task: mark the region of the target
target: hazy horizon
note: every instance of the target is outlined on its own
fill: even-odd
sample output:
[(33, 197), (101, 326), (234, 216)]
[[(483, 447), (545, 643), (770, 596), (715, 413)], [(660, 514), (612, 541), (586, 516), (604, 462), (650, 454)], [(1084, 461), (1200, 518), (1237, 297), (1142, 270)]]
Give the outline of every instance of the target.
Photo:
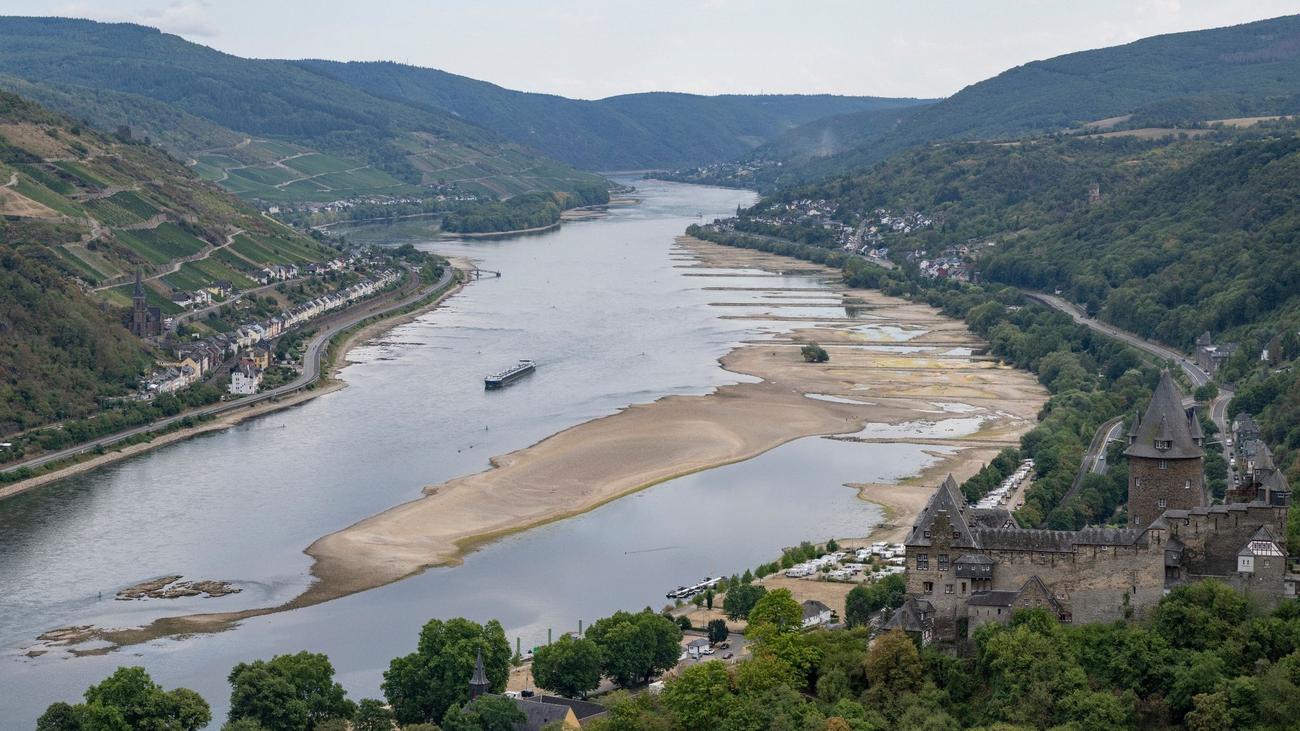
[(381, 11), (343, 0), (263, 2), (198, 0), (90, 2), (0, 0), (0, 14), (65, 16), (148, 25), (233, 55), (261, 58), (315, 58), (342, 61), (389, 61), (437, 69), (514, 89), (586, 99), (655, 91), (703, 94), (828, 94), (931, 98), (948, 96), (964, 87), (1024, 63), (1078, 51), (1123, 44), (1149, 36), (1227, 26), (1300, 12), (1300, 0), (1229, 2), (1163, 0), (1025, 4), (1002, 0), (969, 7), (922, 1), (904, 6), (831, 0), (807, 8), (765, 0), (666, 1), (651, 9), (629, 2), (561, 2), (539, 7), (517, 0), (494, 3), (443, 2), (436, 7), (413, 0), (393, 0)]

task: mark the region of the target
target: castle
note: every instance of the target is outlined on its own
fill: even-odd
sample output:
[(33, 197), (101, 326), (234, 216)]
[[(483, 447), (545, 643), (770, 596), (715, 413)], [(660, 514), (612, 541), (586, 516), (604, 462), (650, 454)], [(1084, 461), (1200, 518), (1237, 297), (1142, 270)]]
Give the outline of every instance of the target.
[(1017, 609), (1043, 606), (1062, 622), (1105, 622), (1144, 616), (1175, 586), (1214, 577), (1268, 605), (1295, 595), (1298, 576), (1287, 573), (1286, 528), (1290, 491), (1283, 476), (1263, 457), (1228, 494), (1225, 504), (1211, 505), (1204, 478), (1204, 437), (1194, 407), (1184, 407), (1181, 393), (1166, 370), (1143, 414), (1136, 415), (1128, 432), (1128, 524), (1124, 527), (1091, 527), (1075, 531), (1021, 529), (1007, 510), (971, 508), (951, 475), (940, 485), (919, 515), (906, 542), (907, 599), (887, 624), (931, 640), (955, 641), (988, 622), (1008, 623)]

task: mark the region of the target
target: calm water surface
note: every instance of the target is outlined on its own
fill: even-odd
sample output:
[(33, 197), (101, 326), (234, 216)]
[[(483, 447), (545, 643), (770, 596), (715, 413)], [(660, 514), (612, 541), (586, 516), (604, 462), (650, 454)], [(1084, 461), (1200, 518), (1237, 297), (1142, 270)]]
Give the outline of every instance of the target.
[[(752, 460), (669, 482), (581, 516), (491, 543), (454, 568), (435, 569), (403, 582), (319, 606), (252, 620), (219, 635), (157, 641), (100, 657), (72, 658), (59, 650), (31, 659), (24, 654), (41, 631), (73, 625), (136, 626), (158, 616), (275, 604), (296, 596), (310, 581), (304, 547), (325, 534), (419, 495), (421, 487), (484, 469), (490, 456), (527, 446), (559, 430), (668, 394), (697, 394), (747, 378), (721, 370), (716, 361), (738, 341), (787, 328), (792, 323), (720, 317), (772, 313), (765, 308), (709, 307), (709, 303), (771, 302), (771, 292), (716, 291), (711, 287), (823, 288), (814, 276), (688, 276), (671, 240), (700, 214), (711, 220), (753, 200), (748, 192), (637, 181), (643, 203), (542, 235), (486, 242), (421, 244), (443, 253), (468, 256), (504, 277), (475, 283), (440, 308), (353, 352), (346, 389), (219, 433), (198, 437), (0, 503), (0, 728), (27, 728), (53, 700), (77, 700), (84, 688), (123, 664), (142, 664), (161, 684), (198, 689), (222, 720), (229, 695), (223, 677), (236, 662), (304, 649), (328, 653), (353, 697), (374, 696), (389, 658), (412, 651), (420, 624), (432, 617), (498, 618), (526, 647), (620, 608), (661, 607), (664, 591), (707, 575), (742, 572), (801, 540), (864, 534), (880, 515), (842, 483), (894, 479), (933, 462), (920, 446), (800, 439)], [(243, 593), (218, 599), (114, 602), (117, 589), (166, 573), (233, 581)], [(524, 357), (540, 360), (538, 373), (501, 392), (484, 393), (481, 377)], [(371, 228), (352, 236), (390, 242), (402, 230)], [(845, 317), (840, 308), (803, 308), (808, 316)]]

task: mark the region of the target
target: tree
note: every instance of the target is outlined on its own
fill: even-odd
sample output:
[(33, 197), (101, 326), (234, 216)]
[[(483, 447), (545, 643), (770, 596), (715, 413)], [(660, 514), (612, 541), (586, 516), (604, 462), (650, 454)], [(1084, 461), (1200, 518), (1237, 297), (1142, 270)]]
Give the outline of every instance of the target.
[(533, 675), (538, 685), (567, 697), (584, 697), (599, 686), (601, 675), (601, 650), (592, 640), (564, 635), (557, 642), (538, 648), (535, 652), (532, 668)]
[(652, 676), (675, 666), (680, 653), (682, 630), (669, 619), (647, 609), (636, 614), (620, 611), (609, 617), (597, 621), (587, 630), (587, 637), (601, 649), (603, 674), (624, 687), (647, 680)]
[(446, 621), (431, 619), (421, 630), (416, 652), (394, 659), (385, 673), (381, 687), (399, 724), (439, 723), (449, 707), (463, 705), (469, 698), (469, 682), (474, 670), (477, 653), (482, 651), (485, 671), (493, 693), (504, 689), (509, 673), (510, 646), (501, 625), (495, 619), (483, 625), (463, 618), (455, 618)]
[(375, 699), (364, 699), (359, 702), (352, 724), (353, 731), (392, 731), (395, 727), (395, 721), (392, 711), (386, 707), (383, 702)]
[(342, 686), (333, 680), (334, 670), (326, 655), (304, 652), (291, 655), (278, 655), (270, 660), (236, 664), (227, 678), (232, 687), (229, 718), (233, 720), (248, 718), (256, 721), (269, 731), (308, 731), (328, 719), (351, 719), (357, 710), (355, 704), (348, 700)]
[(849, 627), (853, 627), (866, 625), (874, 614), (882, 609), (893, 609), (901, 605), (905, 599), (906, 583), (901, 575), (893, 574), (868, 586), (859, 585), (850, 591), (846, 598), (845, 620)]
[(782, 588), (768, 592), (760, 598), (749, 613), (749, 623), (752, 628), (758, 625), (769, 625), (780, 631), (792, 631), (800, 629), (802, 625), (802, 606), (794, 599), (790, 590)]
[(712, 610), (714, 603), (714, 592), (711, 588), (705, 592), (705, 604), (708, 610)]
[(815, 342), (810, 342), (801, 348), (801, 354), (806, 362), (815, 363), (823, 363), (829, 361), (829, 354), (824, 348)]
[(869, 686), (868, 695), (878, 705), (884, 705), (902, 694), (918, 691), (922, 683), (923, 668), (919, 654), (911, 638), (900, 629), (894, 629), (878, 637), (868, 653), (865, 666)]
[(729, 635), (729, 631), (725, 620), (721, 619), (709, 620), (707, 627), (708, 638), (711, 643), (718, 643), (726, 640)]
[(81, 704), (54, 703), (37, 721), (38, 731), (125, 731), (139, 729), (147, 731), (192, 731), (206, 726), (211, 720), (210, 708), (204, 699), (192, 690), (183, 688), (167, 691), (153, 681), (142, 667), (120, 667), (109, 677), (84, 691), (85, 702)]
[(444, 715), (443, 731), (513, 731), (517, 723), (525, 721), (527, 716), (510, 699), (493, 695), (484, 695), (463, 706), (452, 706)]
[(745, 582), (740, 586), (729, 589), (724, 598), (723, 608), (728, 618), (734, 620), (748, 618), (750, 612), (759, 599), (765, 595), (767, 590), (763, 586)]
[(730, 693), (728, 673), (724, 664), (719, 662), (704, 662), (686, 668), (678, 678), (667, 684), (663, 692), (663, 701), (679, 727), (688, 731), (704, 731), (715, 728), (722, 723), (735, 704), (735, 697)]

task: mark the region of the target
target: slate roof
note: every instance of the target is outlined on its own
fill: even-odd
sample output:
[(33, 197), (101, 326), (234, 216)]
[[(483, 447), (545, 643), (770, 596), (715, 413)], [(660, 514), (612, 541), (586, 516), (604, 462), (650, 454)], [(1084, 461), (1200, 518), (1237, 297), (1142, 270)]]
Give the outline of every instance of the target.
[(1044, 552), (1072, 552), (1076, 545), (1109, 545), (1124, 546), (1133, 545), (1143, 540), (1145, 531), (1137, 529), (1087, 528), (1077, 531), (1044, 530), (1011, 528), (1013, 529), (977, 529), (973, 534), (980, 548), (987, 550), (1022, 550)]
[(926, 628), (923, 619), (923, 615), (933, 613), (934, 607), (929, 601), (913, 597), (909, 597), (893, 614), (883, 627), (887, 629), (901, 629), (906, 632), (923, 632)]
[(969, 513), (971, 527), (979, 528), (992, 528), (1015, 527), (1014, 519), (1011, 512), (1002, 508), (970, 508)]
[(476, 655), (475, 667), (470, 682), (470, 686), (490, 687), (490, 681), (486, 678), (483, 656), (480, 648)]
[(803, 619), (809, 619), (817, 617), (823, 612), (827, 612), (831, 609), (822, 602), (815, 600), (807, 600), (802, 603)]
[(932, 546), (932, 539), (928, 537), (936, 518), (940, 511), (946, 512), (953, 531), (959, 534), (950, 544), (956, 548), (977, 548), (971, 536), (971, 529), (967, 519), (968, 506), (954, 478), (950, 473), (937, 489), (918, 516), (912, 532), (904, 544), (910, 546)]
[(524, 721), (515, 723), (515, 731), (539, 731), (548, 725), (562, 721), (567, 715), (570, 709), (567, 705), (563, 705), (530, 698), (512, 698), (517, 708), (526, 716)]
[(593, 702), (556, 696), (542, 696), (537, 699), (544, 703), (565, 706), (573, 710), (576, 717), (580, 721), (606, 713), (607, 709), (603, 706)]
[(1012, 607), (1021, 591), (1007, 590), (1000, 590), (981, 593), (972, 595), (967, 601), (967, 606)]
[[(1194, 407), (1186, 410), (1182, 404), (1182, 397), (1169, 372), (1165, 370), (1161, 374), (1160, 380), (1153, 394), (1145, 414), (1130, 432), (1132, 442), (1124, 453), (1129, 456), (1159, 459), (1190, 459), (1204, 457), (1204, 450), (1196, 444), (1191, 424), (1196, 419)], [(1168, 448), (1157, 448), (1157, 443), (1168, 443)]]

